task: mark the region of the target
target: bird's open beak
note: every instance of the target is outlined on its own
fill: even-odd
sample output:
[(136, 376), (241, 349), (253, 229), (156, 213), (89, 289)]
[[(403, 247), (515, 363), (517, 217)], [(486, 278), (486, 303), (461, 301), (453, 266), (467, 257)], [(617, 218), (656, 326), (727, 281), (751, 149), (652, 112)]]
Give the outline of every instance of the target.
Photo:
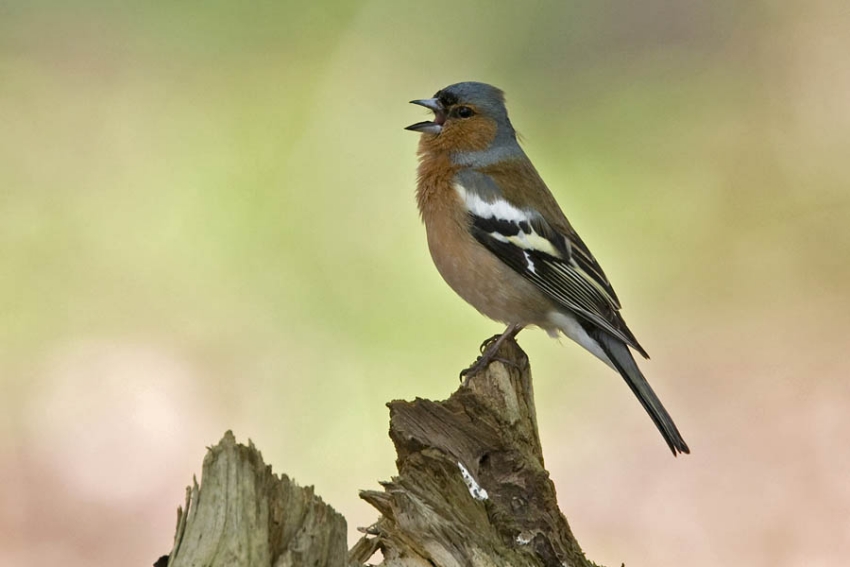
[(446, 118), (445, 110), (439, 100), (435, 98), (429, 99), (422, 99), (410, 101), (411, 104), (415, 104), (432, 110), (435, 114), (434, 120), (420, 122), (406, 127), (405, 129), (410, 131), (436, 134), (440, 133)]

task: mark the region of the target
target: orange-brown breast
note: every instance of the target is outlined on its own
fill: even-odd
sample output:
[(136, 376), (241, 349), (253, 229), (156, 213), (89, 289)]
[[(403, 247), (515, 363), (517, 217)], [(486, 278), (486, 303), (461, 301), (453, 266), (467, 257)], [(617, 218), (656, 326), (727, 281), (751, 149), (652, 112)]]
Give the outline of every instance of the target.
[(417, 195), (418, 205), (425, 225), (430, 253), (439, 273), (454, 291), (484, 315), (507, 324), (516, 323), (541, 326), (547, 330), (553, 328), (548, 316), (556, 307), (538, 288), (511, 269), (474, 239), (469, 230), (469, 220), (463, 203), (453, 186), (453, 178), (459, 167), (452, 164), (446, 152), (429, 152), (424, 139), (420, 146), (420, 162)]

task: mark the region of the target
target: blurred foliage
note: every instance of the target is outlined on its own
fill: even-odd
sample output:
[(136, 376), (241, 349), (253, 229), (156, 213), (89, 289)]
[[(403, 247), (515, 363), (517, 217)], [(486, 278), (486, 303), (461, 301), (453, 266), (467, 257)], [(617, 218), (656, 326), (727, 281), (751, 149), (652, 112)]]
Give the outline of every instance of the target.
[[(413, 200), (416, 138), (401, 128), (419, 119), (422, 110), (405, 104), (459, 80), (484, 80), (502, 87), (528, 153), (612, 279), (625, 305), (626, 319), (671, 376), (647, 370), (670, 400), (674, 417), (700, 406), (709, 381), (736, 383), (735, 371), (710, 376), (691, 367), (707, 336), (744, 361), (743, 338), (760, 335), (786, 352), (824, 342), (816, 321), (831, 324), (828, 344), (848, 344), (848, 252), (850, 119), (847, 24), (840, 3), (627, 2), (375, 2), (158, 2), (128, 6), (106, 1), (0, 3), (0, 367), (5, 454), (21, 454), (25, 444), (41, 438), (46, 451), (66, 442), (61, 429), (81, 416), (71, 408), (43, 429), (41, 406), (62, 385), (69, 386), (67, 369), (132, 344), (185, 364), (193, 397), (170, 420), (196, 432), (183, 440), (190, 451), (214, 442), (228, 426), (254, 439), (273, 461), (357, 519), (371, 515), (354, 501), (354, 491), (393, 473), (383, 402), (392, 398), (445, 397), (455, 386), (452, 376), (473, 358), (479, 341), (500, 329), (457, 299), (432, 268)], [(574, 347), (557, 348), (540, 332), (521, 336), (535, 366), (543, 431), (568, 445), (599, 426), (595, 408), (615, 389), (646, 446), (658, 441), (628, 394), (601, 366)], [(180, 501), (179, 485), (196, 464), (195, 453), (179, 463), (164, 502)], [(122, 424), (92, 419), (90, 428), (114, 431), (115, 443), (131, 444)], [(133, 388), (117, 398), (133, 409)], [(696, 419), (681, 426), (699, 439)], [(94, 406), (99, 405), (97, 381), (89, 385)], [(112, 371), (120, 380), (135, 361)], [(800, 320), (813, 322), (798, 332), (788, 330)], [(83, 344), (86, 357), (69, 356)]]

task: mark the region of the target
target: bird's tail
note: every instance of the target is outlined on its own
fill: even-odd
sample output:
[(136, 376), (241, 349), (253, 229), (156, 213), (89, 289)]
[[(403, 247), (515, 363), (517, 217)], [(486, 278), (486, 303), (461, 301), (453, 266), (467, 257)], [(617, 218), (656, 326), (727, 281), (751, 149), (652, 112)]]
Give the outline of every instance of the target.
[(622, 376), (651, 418), (662, 435), (675, 456), (679, 453), (690, 453), (689, 449), (671, 418), (638, 367), (628, 346), (618, 339), (601, 330), (594, 336), (616, 369)]

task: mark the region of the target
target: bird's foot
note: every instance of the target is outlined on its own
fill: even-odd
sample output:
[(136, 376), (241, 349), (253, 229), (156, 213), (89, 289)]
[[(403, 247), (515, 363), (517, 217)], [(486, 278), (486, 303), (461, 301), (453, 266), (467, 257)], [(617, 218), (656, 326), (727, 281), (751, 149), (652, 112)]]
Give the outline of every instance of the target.
[(502, 360), (495, 357), (495, 352), (487, 352), (481, 354), (474, 363), (460, 372), (459, 377), (462, 381), (465, 378), (476, 374), (482, 370), (494, 360)]
[(505, 333), (500, 333), (496, 334), (482, 342), (478, 351), (482, 354), (496, 341)]
[(511, 366), (517, 367), (515, 362), (502, 358), (499, 358), (495, 356), (505, 340), (514, 338), (523, 327), (519, 325), (511, 325), (502, 333), (489, 338), (482, 343), (480, 348), (481, 354), (472, 365), (460, 372), (460, 379), (466, 379), (478, 373), (489, 365), (492, 361), (498, 361)]
[(495, 351), (491, 353), (486, 353), (479, 356), (473, 364), (460, 372), (460, 380), (476, 374), (485, 368), (492, 362), (500, 362), (508, 366), (521, 370), (520, 365), (513, 361), (504, 358), (493, 356), (496, 354)]

